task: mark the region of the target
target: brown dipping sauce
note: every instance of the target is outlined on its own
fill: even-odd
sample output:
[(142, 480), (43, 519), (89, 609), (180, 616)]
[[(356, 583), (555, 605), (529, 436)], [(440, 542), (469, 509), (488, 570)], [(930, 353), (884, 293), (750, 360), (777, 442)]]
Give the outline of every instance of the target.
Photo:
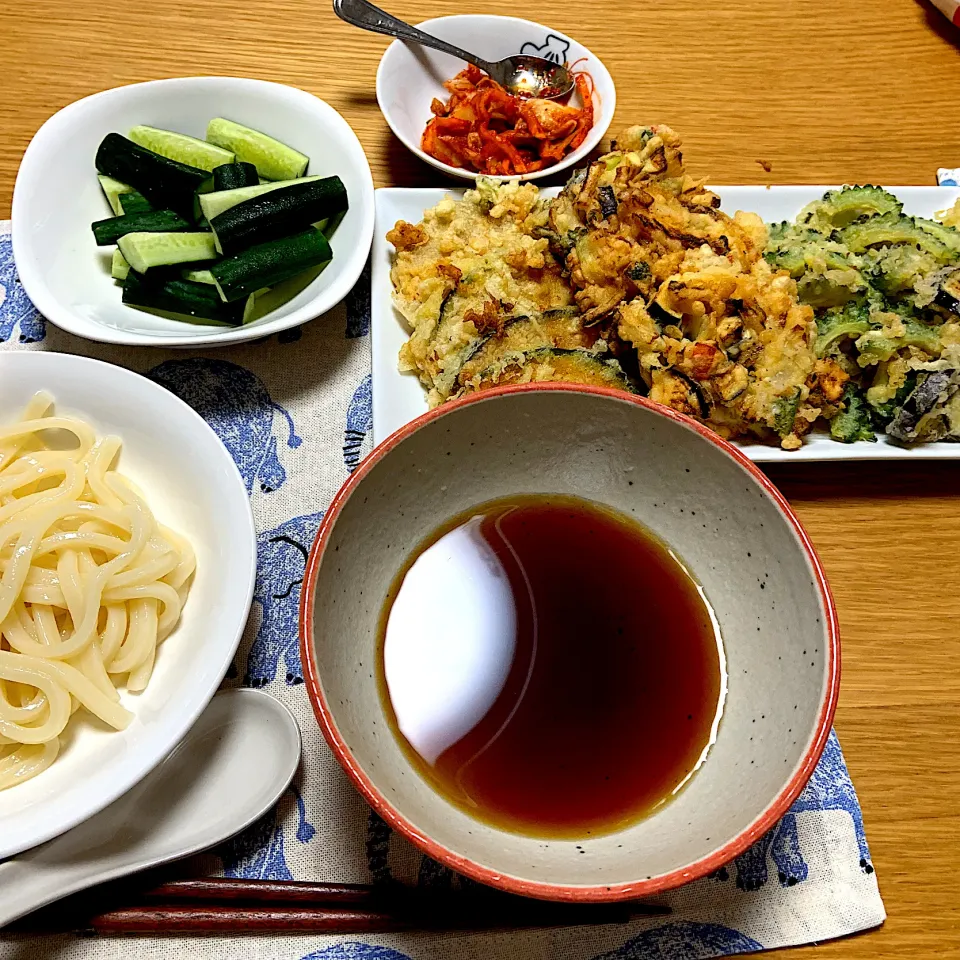
[(399, 742), (415, 767), (448, 801), (477, 818), (503, 829), (539, 837), (572, 838), (611, 832), (644, 817), (676, 793), (702, 761), (712, 740), (722, 705), (723, 659), (719, 633), (699, 585), (665, 543), (627, 516), (577, 497), (514, 496), (482, 504), (450, 520), (413, 551), (391, 588), (380, 621), (379, 681), (386, 711)]

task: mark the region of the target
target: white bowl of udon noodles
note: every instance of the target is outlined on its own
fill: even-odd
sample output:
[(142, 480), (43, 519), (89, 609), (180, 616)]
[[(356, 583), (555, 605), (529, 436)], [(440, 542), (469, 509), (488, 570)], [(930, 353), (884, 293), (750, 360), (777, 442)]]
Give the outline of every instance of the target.
[(129, 370), (82, 357), (31, 351), (0, 354), (0, 859), (50, 839), (96, 813), (133, 786), (172, 751), (214, 695), (236, 651), (252, 602), (256, 565), (256, 536), (246, 488), (225, 446), (198, 414), (161, 386)]

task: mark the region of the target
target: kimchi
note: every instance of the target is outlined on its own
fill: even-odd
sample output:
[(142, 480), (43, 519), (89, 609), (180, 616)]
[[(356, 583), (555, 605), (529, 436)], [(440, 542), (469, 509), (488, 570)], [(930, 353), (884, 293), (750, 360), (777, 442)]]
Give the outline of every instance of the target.
[(421, 146), (427, 154), (449, 165), (491, 175), (523, 175), (553, 166), (583, 143), (594, 122), (592, 80), (585, 71), (574, 71), (575, 89), (583, 106), (539, 98), (524, 98), (511, 94), (472, 64), (444, 84), (451, 95), (446, 104), (435, 98), (431, 105), (432, 118), (424, 131)]

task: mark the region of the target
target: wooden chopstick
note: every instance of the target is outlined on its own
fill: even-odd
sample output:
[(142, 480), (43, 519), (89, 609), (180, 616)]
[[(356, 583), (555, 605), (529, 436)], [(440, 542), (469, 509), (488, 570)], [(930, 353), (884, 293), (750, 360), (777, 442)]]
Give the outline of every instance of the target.
[(211, 878), (173, 881), (124, 897), (115, 884), (107, 893), (116, 892), (120, 902), (104, 910), (104, 888), (78, 895), (23, 919), (8, 929), (37, 934), (70, 930), (89, 935), (227, 935), (325, 932), (342, 934), (387, 932), (407, 929), (442, 930), (480, 930), (621, 923), (639, 915), (669, 914), (669, 908), (644, 903), (583, 905), (551, 903), (489, 891), (466, 894), (421, 892), (396, 885), (383, 888), (359, 885)]
[(88, 935), (146, 935), (217, 934), (221, 935), (307, 933), (322, 932), (344, 934), (384, 932), (409, 928), (409, 924), (391, 915), (372, 911), (353, 911), (329, 906), (307, 907), (275, 906), (266, 907), (209, 905), (156, 905), (119, 909), (94, 916), (76, 932)]
[(629, 911), (606, 911), (589, 916), (575, 911), (565, 918), (558, 910), (547, 914), (534, 910), (525, 915), (519, 912), (509, 917), (481, 916), (474, 912), (451, 913), (441, 907), (431, 915), (417, 913), (405, 916), (374, 910), (349, 910), (330, 906), (310, 907), (238, 907), (187, 905), (157, 905), (113, 911), (93, 917), (82, 932), (104, 935), (225, 934), (237, 935), (249, 933), (268, 934), (322, 932), (343, 934), (387, 932), (413, 929), (450, 931), (459, 930), (518, 929), (527, 927), (565, 926), (573, 924), (624, 923), (630, 919)]
[(314, 904), (370, 904), (377, 896), (376, 888), (368, 885), (259, 880), (223, 877), (179, 880), (163, 883), (142, 893), (141, 898), (149, 902), (212, 901), (250, 901), (262, 903), (280, 901), (292, 904), (306, 902)]

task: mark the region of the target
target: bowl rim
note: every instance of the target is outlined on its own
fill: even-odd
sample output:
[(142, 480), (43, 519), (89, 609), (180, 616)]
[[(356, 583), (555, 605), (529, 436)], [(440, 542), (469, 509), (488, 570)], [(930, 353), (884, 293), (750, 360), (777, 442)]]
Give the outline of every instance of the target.
[[(314, 320), (333, 309), (348, 295), (362, 273), (372, 244), (374, 228), (374, 182), (366, 154), (354, 130), (342, 115), (326, 101), (303, 89), (286, 84), (253, 78), (217, 75), (167, 78), (124, 84), (99, 91), (71, 102), (47, 118), (32, 137), (18, 165), (11, 206), (11, 239), (14, 259), (21, 282), (30, 300), (42, 315), (64, 331), (94, 342), (133, 346), (170, 347), (202, 347), (240, 343), (269, 336)], [(55, 127), (67, 116), (90, 109), (92, 102), (118, 100), (134, 89), (171, 89), (221, 85), (266, 89), (274, 98), (303, 102), (340, 128), (350, 146), (350, 163), (356, 167), (367, 212), (360, 224), (360, 241), (344, 252), (341, 267), (327, 291), (314, 297), (287, 317), (204, 333), (164, 336), (110, 327), (94, 321), (75, 323), (71, 309), (62, 305), (33, 267), (26, 247), (29, 228), (25, 221), (25, 185), (39, 151), (48, 149), (47, 140), (56, 136)]]
[[(427, 855), (473, 880), (516, 894), (543, 899), (572, 902), (609, 902), (627, 900), (663, 893), (712, 873), (735, 858), (779, 821), (805, 787), (820, 758), (830, 734), (839, 695), (841, 665), (839, 624), (833, 597), (820, 560), (810, 538), (784, 496), (764, 473), (737, 448), (692, 418), (647, 399), (611, 388), (559, 382), (547, 384), (532, 383), (491, 388), (434, 408), (401, 427), (379, 445), (359, 465), (336, 493), (318, 530), (306, 563), (299, 612), (299, 645), (306, 687), (318, 724), (333, 753), (358, 790), (382, 819)], [(580, 393), (631, 403), (694, 430), (745, 469), (777, 507), (794, 532), (811, 565), (825, 611), (826, 651), (826, 684), (813, 736), (793, 775), (755, 821), (720, 848), (690, 864), (652, 878), (616, 884), (553, 884), (505, 875), (453, 851), (424, 834), (398, 812), (357, 763), (339, 731), (323, 693), (312, 641), (316, 582), (328, 539), (340, 514), (364, 477), (398, 444), (427, 425), (466, 406), (506, 396), (537, 392)]]
[[(24, 840), (14, 838), (10, 843), (0, 838), (0, 858), (10, 857), (61, 835), (99, 813), (154, 771), (178, 746), (216, 694), (239, 649), (252, 607), (257, 573), (257, 534), (251, 501), (235, 461), (213, 428), (188, 404), (175, 394), (144, 375), (127, 367), (90, 357), (61, 351), (26, 350), (0, 352), (0, 371), (7, 363), (43, 364), (48, 356), (56, 362), (65, 362), (92, 369), (90, 383), (112, 376), (117, 380), (145, 381), (149, 390), (160, 391), (215, 444), (219, 452), (232, 467), (233, 493), (238, 495), (236, 503), (246, 505), (237, 515), (242, 513), (243, 529), (238, 531), (248, 552), (247, 577), (242, 593), (245, 598), (232, 639), (225, 647), (223, 659), (214, 665), (209, 681), (190, 709), (185, 711), (182, 701), (176, 701), (161, 711), (169, 731), (164, 749), (152, 752), (136, 751), (134, 759), (121, 767), (109, 787), (101, 791), (94, 799), (76, 803), (69, 815), (34, 832)], [(56, 385), (49, 387), (57, 402)], [(141, 714), (134, 709), (135, 718), (142, 719)]]
[[(500, 183), (515, 180), (524, 182), (545, 178), (586, 160), (607, 133), (615, 113), (617, 100), (616, 87), (612, 74), (601, 59), (581, 42), (559, 30), (524, 18), (491, 14), (476, 13), (472, 14), (455, 14), (430, 18), (415, 25), (422, 29), (428, 29), (439, 23), (465, 19), (502, 21), (531, 26), (575, 43), (602, 68), (609, 81), (611, 92), (601, 100), (600, 116), (595, 117), (595, 122), (583, 143), (558, 163), (542, 170), (527, 174), (505, 175), (482, 174), (449, 165), (432, 157), (411, 141), (395, 125), (381, 95), (385, 82), (383, 77), (386, 60), (406, 44), (396, 38), (385, 50), (380, 59), (376, 73), (375, 86), (379, 109), (391, 131), (410, 152), (435, 168), (450, 176), (475, 181), (482, 176)], [(602, 115), (609, 113), (609, 119), (603, 124)]]

